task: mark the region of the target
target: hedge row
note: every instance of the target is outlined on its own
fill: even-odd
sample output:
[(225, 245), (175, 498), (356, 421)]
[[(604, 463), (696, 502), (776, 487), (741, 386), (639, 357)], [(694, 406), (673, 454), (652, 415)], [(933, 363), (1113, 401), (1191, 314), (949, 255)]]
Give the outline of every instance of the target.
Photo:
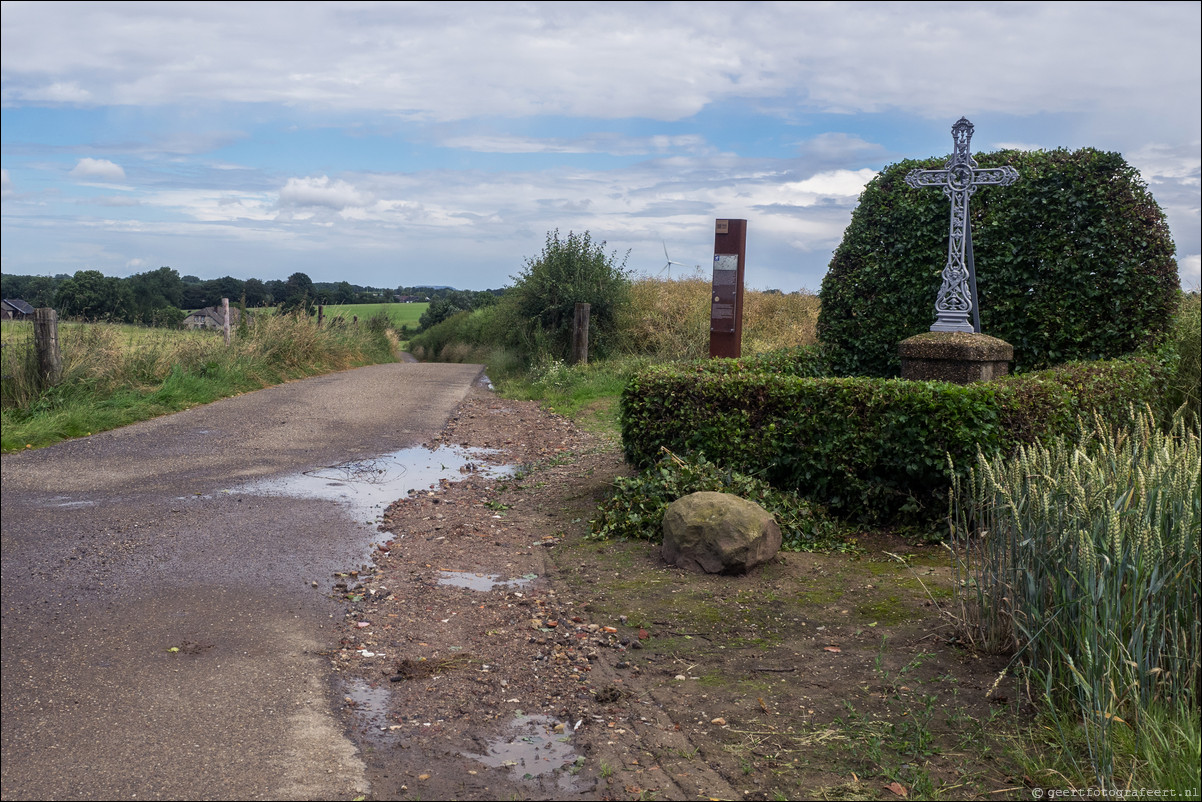
[[(793, 490), (844, 517), (878, 522), (909, 515), (925, 519), (944, 514), (953, 470), (961, 471), (974, 461), (978, 450), (990, 453), (1072, 431), (1079, 417), (1098, 413), (1109, 419), (1153, 396), (1156, 385), (1155, 366), (1149, 361), (1135, 359), (1075, 364), (971, 385), (867, 378), (811, 378), (763, 373), (747, 362), (717, 360), (680, 367), (656, 367), (633, 376), (621, 399), (621, 428), (627, 461), (641, 469), (655, 463), (663, 446), (678, 454), (699, 454), (726, 467), (760, 476), (777, 488)], [(803, 369), (812, 354), (797, 354)]]

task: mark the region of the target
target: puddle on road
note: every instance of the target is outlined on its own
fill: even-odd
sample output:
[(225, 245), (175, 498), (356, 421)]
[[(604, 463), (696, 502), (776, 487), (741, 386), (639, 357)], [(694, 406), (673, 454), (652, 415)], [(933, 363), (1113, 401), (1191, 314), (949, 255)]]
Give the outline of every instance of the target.
[(382, 686), (373, 688), (367, 681), (357, 678), (352, 678), (345, 681), (345, 701), (353, 711), (353, 718), (356, 728), (369, 738), (377, 740), (392, 731), (394, 727), (387, 718), (390, 691)]
[(359, 460), (248, 484), (237, 488), (241, 492), (256, 495), (281, 496), (334, 501), (348, 506), (356, 520), (369, 524), (374, 523), (392, 502), (406, 497), (410, 491), (429, 489), (438, 485), (441, 480), (454, 481), (471, 472), (493, 478), (513, 473), (513, 466), (491, 466), (481, 464), (482, 458), (493, 452), (442, 446), (434, 450), (418, 447), (405, 449), (369, 459)]
[(443, 585), (466, 588), (477, 591), (487, 592), (499, 587), (508, 588), (526, 587), (538, 576), (532, 574), (520, 578), (508, 580), (501, 580), (499, 574), (482, 574), (463, 571), (440, 569), (438, 584)]
[[(570, 742), (572, 731), (551, 717), (535, 715), (528, 716), (520, 715), (511, 724), (512, 732), (492, 740), (485, 755), (463, 753), (468, 757), (491, 767), (509, 767), (518, 778), (530, 779), (559, 770), (568, 769), (578, 762), (578, 758)], [(573, 790), (575, 783), (574, 772), (564, 771), (558, 778), (559, 787), (565, 791)], [(555, 731), (556, 726), (563, 726), (564, 730), (560, 732)]]

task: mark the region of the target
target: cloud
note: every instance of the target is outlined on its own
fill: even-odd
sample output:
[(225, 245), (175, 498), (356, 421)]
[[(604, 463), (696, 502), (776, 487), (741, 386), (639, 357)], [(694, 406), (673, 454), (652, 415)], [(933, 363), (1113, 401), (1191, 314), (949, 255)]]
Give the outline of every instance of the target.
[(284, 208), (322, 207), (340, 211), (353, 207), (366, 207), (372, 203), (370, 196), (360, 192), (355, 187), (343, 180), (332, 180), (327, 176), (316, 177), (290, 178), (279, 194), (279, 205)]
[(1197, 291), (1202, 290), (1202, 255), (1192, 254), (1179, 260), (1182, 288), (1188, 291)]
[(451, 136), (437, 141), (440, 146), (482, 153), (568, 154), (639, 155), (670, 152), (703, 152), (712, 150), (703, 136), (690, 134), (686, 135), (656, 135), (644, 137), (628, 137), (606, 132), (574, 138), (531, 137), (507, 135), (471, 135)]
[(3, 34), (4, 102), (165, 105), (203, 101), (285, 104), (320, 109), (373, 110), (413, 120), (459, 120), (482, 116), (515, 117), (539, 115), (680, 120), (732, 97), (758, 100), (787, 114), (903, 111), (937, 119), (981, 109), (1010, 114), (1074, 113), (1120, 121), (1137, 109), (1157, 113), (1166, 126), (1197, 131), (1199, 122), (1180, 98), (1196, 95), (1199, 7), (1193, 3), (1103, 4), (1084, 16), (1065, 3), (935, 5), (908, 3), (878, 4), (535, 4), (295, 4), (283, 15), (273, 3), (202, 3), (186, 7), (106, 4), (14, 4), (6, 7)]
[(81, 180), (92, 180), (113, 181), (124, 180), (126, 176), (121, 166), (109, 160), (89, 158), (85, 157), (80, 159), (76, 166), (69, 172), (72, 177)]
[(13, 188), (10, 176), (7, 169), (0, 169), (0, 196), (7, 198), (15, 194)]

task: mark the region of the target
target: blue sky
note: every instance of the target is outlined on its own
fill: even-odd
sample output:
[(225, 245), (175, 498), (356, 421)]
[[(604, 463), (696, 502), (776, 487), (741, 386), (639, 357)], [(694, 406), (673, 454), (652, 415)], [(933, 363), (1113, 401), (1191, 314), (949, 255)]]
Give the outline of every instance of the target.
[(1091, 147), (1121, 152), (1138, 169), (1169, 218), (1185, 287), (1201, 285), (1202, 4), (1185, 3), (85, 3), (3, 2), (0, 58), (2, 205), (0, 267), (7, 274), (56, 274), (91, 268), (121, 276), (169, 265), (184, 275), (284, 278), (299, 269), (314, 279), (390, 287), (427, 283), (478, 289), (506, 286), (528, 257), (538, 256), (549, 229), (584, 231), (629, 257), (628, 267), (655, 276), (671, 255), (673, 276), (711, 262), (714, 218), (748, 218), (748, 285), (816, 291), (864, 183), (889, 162), (949, 153), (951, 124), (963, 114), (976, 125), (973, 149)]

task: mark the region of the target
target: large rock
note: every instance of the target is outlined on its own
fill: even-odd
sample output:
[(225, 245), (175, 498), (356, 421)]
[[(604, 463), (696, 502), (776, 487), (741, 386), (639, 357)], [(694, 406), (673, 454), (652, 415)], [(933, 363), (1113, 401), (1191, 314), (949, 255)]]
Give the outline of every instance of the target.
[(773, 516), (756, 503), (728, 494), (713, 492), (699, 492), (680, 498), (669, 505), (664, 515), (662, 555), (666, 561), (688, 570), (711, 573), (740, 574), (774, 557), (782, 544), (781, 531)]

